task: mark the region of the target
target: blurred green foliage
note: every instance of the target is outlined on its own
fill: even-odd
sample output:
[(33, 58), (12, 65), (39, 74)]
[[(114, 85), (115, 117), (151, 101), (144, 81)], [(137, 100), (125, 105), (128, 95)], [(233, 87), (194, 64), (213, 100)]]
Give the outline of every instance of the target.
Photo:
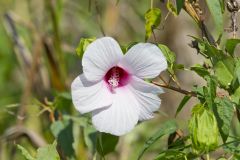
[[(239, 145), (240, 139), (239, 135), (240, 103), (240, 63), (236, 50), (240, 40), (235, 37), (228, 38), (219, 45), (218, 40), (214, 40), (215, 35), (209, 31), (205, 22), (199, 14), (197, 9), (196, 1), (170, 0), (164, 2), (159, 1), (95, 0), (23, 0), (19, 1), (13, 0), (0, 0), (0, 120), (0, 159), (7, 160), (62, 159), (66, 160), (106, 159), (170, 159), (185, 159), (208, 158), (209, 151), (220, 148), (224, 150), (215, 156), (239, 159)], [(132, 132), (125, 136), (119, 138), (111, 135), (97, 132), (92, 126), (89, 114), (81, 115), (72, 106), (70, 90), (70, 85), (74, 77), (81, 73), (81, 58), (87, 45), (94, 41), (88, 37), (100, 37), (105, 35), (115, 37), (121, 44), (122, 49), (125, 53), (134, 43), (146, 41), (155, 43), (162, 51), (168, 62), (168, 69), (164, 78), (168, 78), (168, 82), (164, 81), (161, 86), (187, 95), (179, 102), (177, 110), (167, 107), (176, 115), (182, 112), (190, 98), (196, 98), (203, 110), (199, 113), (194, 113), (191, 120), (190, 135), (186, 134), (187, 125), (181, 118), (174, 121), (170, 116), (165, 121), (162, 115), (153, 120), (139, 124)], [(170, 12), (179, 17), (183, 11), (189, 15), (197, 25), (191, 23), (197, 30), (202, 32), (201, 38), (191, 37), (193, 41), (191, 45), (204, 59), (204, 64), (195, 64), (190, 68), (178, 63), (177, 56), (167, 45), (159, 42), (159, 35), (155, 34), (156, 30), (162, 33)], [(214, 22), (214, 27), (217, 31), (217, 36), (224, 34), (223, 29), (224, 5), (223, 0), (206, 0), (200, 3), (200, 7), (207, 7)], [(178, 75), (184, 71), (196, 72), (205, 82), (203, 86), (197, 84), (192, 91), (183, 90), (179, 84)], [(200, 150), (198, 154), (193, 153), (193, 149)], [(210, 136), (213, 143), (208, 146)], [(223, 97), (218, 91), (223, 90)], [(218, 135), (222, 138), (217, 143)], [(216, 134), (218, 128), (220, 135)], [(167, 35), (168, 38), (175, 35)], [(215, 132), (211, 132), (213, 128)]]

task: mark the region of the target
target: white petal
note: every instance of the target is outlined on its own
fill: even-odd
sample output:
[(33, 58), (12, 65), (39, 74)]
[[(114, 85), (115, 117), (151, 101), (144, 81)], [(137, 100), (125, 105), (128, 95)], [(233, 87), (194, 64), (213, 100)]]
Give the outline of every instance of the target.
[(134, 128), (138, 121), (139, 113), (139, 108), (138, 103), (135, 97), (127, 87), (125, 87), (127, 86), (116, 89), (116, 93), (114, 95), (113, 103), (110, 107), (98, 110), (99, 111), (94, 111), (93, 114), (92, 121), (94, 125), (100, 132), (104, 132), (119, 136), (125, 134)]
[(85, 78), (84, 74), (82, 74), (79, 76), (72, 82), (71, 87), (72, 100), (75, 107), (79, 112), (83, 114), (98, 109), (105, 107), (106, 107), (112, 104), (112, 95), (107, 87), (105, 82), (103, 81), (98, 82), (96, 83), (90, 82)]
[(152, 84), (146, 82), (136, 77), (133, 77), (131, 83), (132, 89), (131, 89), (134, 93), (137, 99), (140, 104), (140, 110), (139, 119), (140, 121), (150, 119), (154, 117), (153, 112), (154, 112), (158, 110), (161, 104), (161, 100), (158, 96), (157, 94), (163, 93), (163, 90), (159, 87)]
[(108, 37), (105, 37), (98, 39), (91, 43), (87, 48), (83, 56), (82, 62), (83, 68), (83, 72), (86, 77), (89, 81), (97, 81), (101, 79), (102, 79), (109, 69), (116, 65), (123, 56), (121, 49), (119, 45), (113, 38)]
[(135, 76), (132, 76), (131, 79), (130, 83), (132, 87), (139, 91), (147, 93), (159, 94), (164, 93), (163, 89), (162, 88), (151, 83), (149, 83)]
[(138, 44), (133, 46), (126, 54), (120, 63), (119, 66), (123, 68), (132, 74), (138, 77), (143, 78), (153, 78), (157, 76), (164, 70), (167, 68), (167, 63), (166, 59), (159, 48), (155, 45), (148, 43), (140, 43)]

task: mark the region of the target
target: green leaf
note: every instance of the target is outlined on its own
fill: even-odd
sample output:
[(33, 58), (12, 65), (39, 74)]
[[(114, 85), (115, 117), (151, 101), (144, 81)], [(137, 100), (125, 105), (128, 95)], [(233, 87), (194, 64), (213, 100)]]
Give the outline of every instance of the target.
[(240, 83), (240, 59), (235, 59), (235, 69), (234, 74), (235, 78), (237, 78), (239, 85)]
[(81, 38), (77, 48), (76, 47), (76, 52), (79, 57), (82, 58), (84, 53), (86, 49), (89, 44), (96, 40), (96, 38), (94, 37), (92, 38)]
[(231, 96), (232, 102), (236, 103), (234, 104), (239, 104), (240, 102), (240, 88), (239, 86)]
[(138, 157), (138, 160), (142, 157), (146, 150), (150, 148), (153, 144), (163, 136), (166, 135), (170, 134), (176, 131), (177, 127), (177, 125), (175, 121), (171, 120), (169, 121), (168, 121), (162, 124), (159, 130), (145, 142), (145, 143), (142, 150), (141, 151)]
[(90, 125), (86, 128), (84, 128), (84, 140), (87, 146), (89, 151), (93, 154), (96, 152), (97, 138), (98, 133), (92, 125), (90, 127)]
[(232, 56), (234, 55), (234, 51), (236, 47), (240, 42), (240, 39), (228, 39), (226, 42), (225, 47), (226, 51)]
[(203, 87), (195, 86), (194, 85), (193, 92), (195, 92), (197, 94), (197, 98), (199, 99), (201, 103), (204, 103), (205, 101), (205, 97)]
[[(74, 141), (73, 146), (77, 145), (80, 143), (81, 145), (85, 144), (87, 148), (89, 153), (93, 153), (91, 154), (94, 155), (96, 151), (96, 147), (97, 139), (98, 132), (96, 130), (93, 126), (91, 122), (91, 114), (85, 114), (81, 116), (69, 116), (64, 115), (64, 119), (66, 120), (68, 119), (73, 121), (73, 134), (76, 135), (81, 134), (81, 136), (74, 136)], [(63, 123), (61, 122), (59, 129), (63, 128), (65, 127), (61, 127)], [(74, 148), (76, 153), (77, 152), (79, 152), (75, 150), (78, 148)], [(55, 130), (53, 129), (51, 128), (51, 130)], [(56, 128), (56, 130), (60, 130), (58, 129)], [(80, 127), (81, 129), (78, 128)], [(77, 128), (77, 132), (76, 130)], [(58, 132), (59, 134), (59, 131)]]
[(239, 105), (236, 109), (237, 116), (238, 120), (239, 123), (240, 121), (240, 108)]
[(177, 12), (177, 14), (179, 14), (184, 5), (184, 0), (176, 0)]
[(119, 137), (109, 134), (105, 133), (100, 133), (100, 134), (97, 140), (97, 146), (96, 146), (98, 153), (102, 156), (104, 156), (109, 153), (114, 151), (119, 139)]
[(225, 88), (229, 88), (230, 85), (233, 79), (234, 65), (234, 60), (232, 58), (228, 57), (228, 58), (221, 60), (220, 60), (214, 65), (215, 75), (221, 86)]
[(175, 56), (174, 52), (171, 51), (167, 46), (162, 44), (158, 44), (158, 46), (162, 52), (166, 59), (169, 65), (173, 64), (176, 60), (176, 54)]
[(209, 76), (210, 74), (207, 69), (203, 67), (203, 66), (199, 64), (195, 64), (195, 65), (190, 68), (190, 69), (196, 73), (203, 78), (206, 76)]
[(140, 42), (131, 42), (126, 48), (126, 50), (127, 52), (130, 48), (139, 43)]
[[(240, 59), (236, 57), (234, 58), (235, 66), (233, 76), (234, 76), (231, 84), (231, 88), (228, 90), (230, 95), (234, 94), (239, 87), (240, 85)], [(236, 104), (238, 104), (237, 102)]]
[(184, 70), (184, 65), (182, 64), (177, 64), (175, 63), (173, 67), (173, 68), (175, 71), (178, 70)]
[(175, 16), (177, 16), (178, 15), (176, 7), (174, 6), (172, 2), (168, 0), (167, 4), (167, 8), (169, 12), (170, 12)]
[(207, 76), (206, 78), (207, 82), (207, 86), (206, 91), (204, 91), (206, 101), (210, 109), (211, 108), (212, 108), (214, 104), (214, 100), (216, 96), (216, 90), (217, 86), (216, 82), (212, 76)]
[(71, 111), (71, 107), (70, 107), (72, 104), (71, 94), (68, 92), (60, 92), (62, 93), (57, 93), (57, 95), (55, 96), (53, 104), (54, 108), (56, 108), (56, 109), (70, 113)]
[(145, 33), (146, 31), (145, 37), (145, 41), (147, 41), (151, 35), (154, 28), (155, 29), (158, 25), (159, 27), (159, 25), (161, 21), (161, 10), (158, 8), (151, 8), (153, 9), (149, 9), (145, 14)]
[(60, 132), (64, 129), (65, 125), (62, 121), (56, 121), (52, 123), (50, 127), (51, 131), (55, 138), (57, 138)]
[(126, 54), (126, 53), (130, 48), (139, 43), (140, 42), (131, 42), (130, 44), (126, 45), (122, 46), (124, 45), (121, 45), (121, 48), (124, 54)]
[(191, 96), (186, 95), (185, 97), (184, 95), (184, 97), (180, 103), (175, 114), (175, 116), (176, 118), (178, 114), (189, 100), (190, 100)]
[(57, 142), (55, 141), (54, 140), (53, 144), (47, 145), (48, 146), (38, 148), (36, 156), (36, 158), (32, 157), (27, 150), (23, 147), (19, 145), (17, 145), (17, 147), (20, 151), (21, 150), (23, 156), (28, 160), (60, 160), (60, 157), (56, 149), (57, 145)]
[(230, 153), (234, 155), (232, 159), (230, 160), (239, 160), (240, 158), (240, 151), (239, 138), (238, 136), (234, 136), (230, 138), (229, 137), (229, 142), (231, 141), (231, 143), (226, 142), (227, 143), (224, 143), (221, 145), (223, 148), (225, 152), (226, 153)]
[(221, 10), (223, 14), (225, 10), (225, 0), (219, 0), (220, 6), (221, 4)]
[(220, 35), (223, 31), (223, 19), (222, 8), (220, 3), (219, 0), (206, 0), (206, 2), (210, 11), (211, 14), (215, 23), (217, 32)]
[(26, 160), (36, 160), (36, 159), (32, 157), (32, 156), (25, 148), (20, 145), (17, 145), (17, 147), (21, 152), (23, 156), (24, 156)]
[(201, 39), (193, 36), (189, 36), (195, 39), (196, 42), (197, 40), (199, 51), (199, 53), (203, 55), (205, 57), (210, 58), (212, 59), (214, 63), (218, 60), (222, 58), (224, 55), (222, 50), (220, 50), (214, 46), (210, 44), (209, 43), (205, 38)]
[(183, 149), (187, 149), (191, 146), (189, 145), (187, 145), (176, 149), (169, 149), (169, 148), (166, 150), (159, 153), (159, 155), (153, 160), (195, 160), (198, 156), (194, 154), (191, 152), (189, 152)]
[(57, 140), (59, 147), (66, 157), (70, 157), (69, 158), (74, 156), (74, 150), (72, 145), (74, 141), (73, 134), (73, 125), (72, 120), (68, 119), (64, 117), (63, 116), (63, 120), (56, 121), (52, 123), (51, 127), (50, 127), (53, 134)]
[[(79, 142), (81, 143), (85, 143), (87, 148), (88, 148), (89, 153), (93, 153), (91, 154), (94, 155), (96, 151), (97, 137), (98, 133), (94, 127), (93, 126), (91, 122), (91, 115), (89, 114), (85, 114), (85, 115), (78, 117), (80, 116), (73, 116), (75, 117), (70, 116), (69, 119), (70, 117), (73, 121), (73, 132), (75, 136), (75, 130), (76, 126), (83, 128), (80, 131), (82, 135), (81, 137), (77, 137), (80, 139), (84, 139), (84, 142)], [(76, 140), (76, 137), (74, 137), (74, 142), (73, 146), (76, 142), (78, 143), (78, 140)]]
[(239, 160), (240, 158), (239, 149), (238, 151), (234, 145), (234, 149), (237, 150), (235, 154), (234, 152), (233, 160)]
[(207, 82), (207, 86), (200, 87), (196, 87), (196, 85), (193, 90), (197, 95), (198, 98), (202, 104), (207, 103), (207, 107), (210, 108), (212, 108), (214, 105), (214, 100), (216, 96), (216, 90), (217, 84), (216, 79), (212, 76), (206, 76), (205, 78)]
[(176, 57), (175, 53), (171, 51), (168, 47), (162, 44), (158, 44), (158, 46), (162, 52), (166, 59), (168, 64), (168, 72), (173, 76), (174, 76), (175, 81), (178, 78), (175, 75), (176, 70), (180, 70), (184, 69), (184, 65), (180, 64), (176, 64)]
[(227, 142), (226, 141), (228, 137), (231, 123), (234, 112), (233, 104), (232, 103), (229, 99), (225, 98), (218, 98), (218, 96), (215, 100), (215, 103), (218, 105), (214, 108), (214, 112), (216, 119), (217, 117), (218, 126), (223, 142)]
[(60, 160), (60, 159), (59, 155), (56, 149), (57, 143), (55, 140), (54, 143), (50, 145), (45, 146), (47, 147), (42, 147), (37, 150), (37, 153), (36, 160)]
[(183, 152), (178, 150), (166, 150), (166, 151), (159, 154), (154, 160), (184, 160), (186, 156), (186, 153)]

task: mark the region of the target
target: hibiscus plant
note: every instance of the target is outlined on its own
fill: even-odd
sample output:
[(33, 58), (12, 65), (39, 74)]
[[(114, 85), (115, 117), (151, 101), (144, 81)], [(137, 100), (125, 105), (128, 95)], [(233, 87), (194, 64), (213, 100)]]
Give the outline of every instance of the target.
[[(64, 44), (59, 31), (61, 19), (61, 15), (65, 13), (63, 7), (68, 3), (61, 0), (52, 1), (45, 0), (44, 4), (51, 18), (52, 36), (48, 37), (35, 25), (22, 19), (12, 12), (7, 12), (4, 16), (4, 25), (13, 44), (21, 68), (26, 76), (26, 82), (20, 103), (15, 106), (10, 105), (6, 107), (7, 112), (14, 115), (15, 111), (10, 109), (17, 107), (16, 125), (9, 127), (8, 121), (2, 122), (7, 124), (6, 129), (0, 132), (0, 159), (6, 159), (6, 152), (13, 160), (15, 152), (19, 152), (22, 158), (29, 160), (56, 160), (117, 159), (126, 160), (130, 159), (179, 160), (208, 160), (212, 159), (225, 160), (240, 160), (240, 60), (237, 46), (240, 42), (237, 19), (240, 8), (240, 0), (151, 0), (140, 2), (149, 8), (144, 12), (138, 8), (134, 11), (141, 15), (143, 36), (133, 40), (129, 43), (117, 37), (117, 29), (113, 35), (105, 33), (101, 18), (101, 8), (97, 0), (89, 0), (89, 13), (97, 14), (95, 23), (103, 34), (83, 33), (88, 36), (80, 36), (80, 42), (75, 45), (74, 49)], [(159, 38), (162, 32), (168, 27), (178, 28), (178, 26), (168, 26), (167, 22), (170, 16), (174, 20), (181, 18), (182, 14), (188, 17), (191, 24), (199, 34), (193, 35), (186, 35), (191, 40), (182, 42), (191, 49), (193, 57), (201, 57), (202, 61), (189, 67), (185, 64), (179, 64), (178, 59), (183, 53), (179, 51), (177, 55), (171, 50), (169, 44), (163, 44)], [(33, 47), (29, 47), (24, 43), (16, 26), (17, 22), (26, 26), (31, 31)], [(198, 77), (201, 81), (193, 82), (190, 87), (185, 87), (184, 81), (178, 80), (188, 72)], [(170, 109), (176, 116), (166, 115), (163, 108), (168, 108), (169, 98), (172, 92), (176, 97), (171, 97), (177, 105)], [(114, 2), (114, 8), (127, 2), (120, 0)], [(34, 91), (37, 80), (41, 81), (42, 86)], [(186, 115), (184, 122), (177, 117), (181, 114)], [(66, 59), (74, 59), (75, 64), (68, 63)], [(24, 146), (28, 141), (32, 144), (32, 148)], [(138, 3), (139, 2), (134, 0), (127, 4)], [(75, 53), (66, 56), (65, 52)], [(134, 21), (127, 25), (136, 25)], [(128, 150), (134, 152), (132, 157)], [(29, 128), (28, 123), (34, 124)], [(44, 23), (43, 28), (49, 26)], [(21, 141), (22, 137), (28, 138)], [(70, 3), (71, 7), (77, 7)], [(35, 54), (29, 54), (31, 50)], [(186, 79), (192, 79), (191, 75)], [(143, 139), (143, 143), (137, 142)], [(69, 73), (71, 69), (75, 72)], [(130, 18), (125, 15), (125, 19)], [(172, 33), (168, 33), (170, 38)], [(10, 145), (11, 150), (7, 150)]]

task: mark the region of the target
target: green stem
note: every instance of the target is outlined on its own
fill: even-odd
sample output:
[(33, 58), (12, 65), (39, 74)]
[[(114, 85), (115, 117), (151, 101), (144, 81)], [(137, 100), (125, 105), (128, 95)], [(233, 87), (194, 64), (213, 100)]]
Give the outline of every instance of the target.
[(153, 9), (153, 1), (155, 0), (151, 0), (151, 9)]
[(220, 148), (229, 144), (233, 143), (240, 142), (240, 140), (236, 140), (228, 142), (227, 142), (223, 144), (218, 146), (217, 148)]

